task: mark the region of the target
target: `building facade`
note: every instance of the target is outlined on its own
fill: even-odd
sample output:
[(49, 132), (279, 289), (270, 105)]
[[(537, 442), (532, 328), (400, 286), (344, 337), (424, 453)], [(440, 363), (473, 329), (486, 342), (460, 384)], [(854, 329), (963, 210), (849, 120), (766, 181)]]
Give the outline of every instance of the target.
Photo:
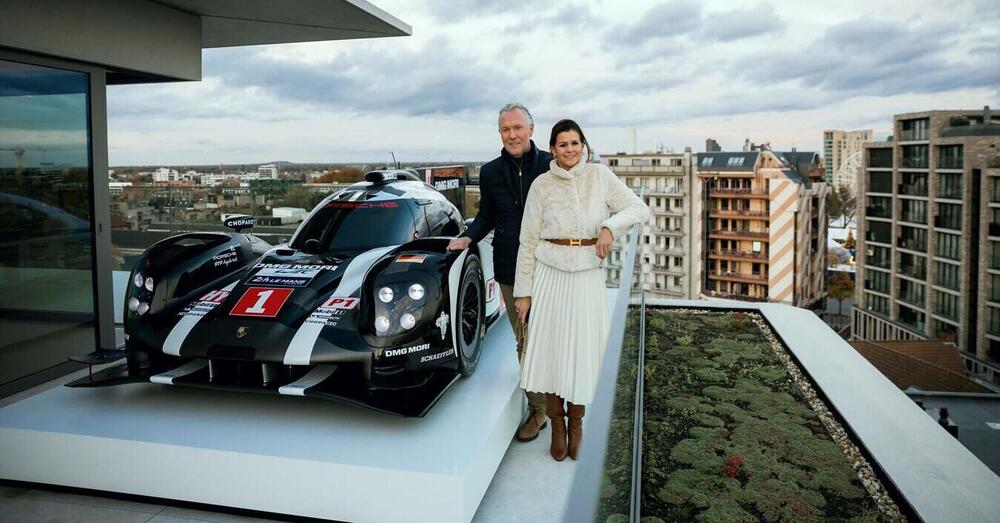
[(692, 188), (691, 252), (697, 253), (692, 262), (692, 283), (699, 297), (779, 302), (802, 307), (812, 307), (825, 296), (825, 276), (827, 233), (826, 198), (829, 188), (823, 180), (824, 169), (816, 152), (775, 152), (765, 149), (742, 152), (698, 153), (696, 165), (697, 179)]
[(967, 370), (993, 384), (1000, 384), (1000, 182), (1000, 119), (987, 109), (980, 111), (935, 111), (895, 115), (891, 140), (866, 144), (858, 205), (858, 281), (853, 312), (852, 337), (861, 340), (939, 339), (954, 342), (963, 356)]
[[(651, 210), (649, 223), (643, 224), (637, 254), (637, 264), (633, 285), (646, 291), (647, 297), (689, 299), (697, 296), (697, 289), (692, 286), (692, 255), (690, 234), (691, 206), (689, 197), (693, 179), (693, 162), (695, 156), (688, 147), (683, 153), (614, 154), (602, 155), (601, 161), (620, 177), (624, 183), (637, 192), (642, 188), (644, 200)], [(608, 285), (618, 285), (624, 256), (624, 241), (617, 241), (607, 263)]]
[(872, 130), (865, 130), (847, 131), (828, 129), (823, 131), (823, 141), (824, 147), (823, 158), (827, 181), (835, 188), (843, 186), (850, 188), (852, 193), (856, 193), (856, 181), (858, 170), (861, 164), (860, 160), (863, 153), (863, 144), (872, 141)]

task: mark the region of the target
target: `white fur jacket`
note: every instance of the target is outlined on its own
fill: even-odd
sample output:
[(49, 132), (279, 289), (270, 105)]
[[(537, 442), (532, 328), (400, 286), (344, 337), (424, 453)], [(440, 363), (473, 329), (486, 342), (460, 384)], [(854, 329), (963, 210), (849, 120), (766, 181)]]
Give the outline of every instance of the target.
[(541, 175), (532, 183), (526, 202), (520, 233), (520, 244), (517, 260), (514, 290), (514, 297), (531, 296), (535, 266), (539, 262), (563, 271), (574, 272), (601, 267), (602, 259), (597, 256), (595, 246), (564, 246), (545, 241), (547, 239), (583, 239), (599, 237), (602, 227), (608, 227), (616, 241), (625, 234), (634, 224), (648, 221), (649, 209), (607, 166), (582, 161), (567, 171), (551, 160), (549, 171)]

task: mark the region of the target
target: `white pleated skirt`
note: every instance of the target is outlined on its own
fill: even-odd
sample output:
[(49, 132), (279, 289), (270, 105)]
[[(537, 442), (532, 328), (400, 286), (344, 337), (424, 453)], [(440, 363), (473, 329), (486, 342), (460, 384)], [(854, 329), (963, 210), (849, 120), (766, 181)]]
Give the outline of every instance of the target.
[(606, 283), (603, 270), (598, 268), (575, 272), (566, 272), (538, 262), (535, 269), (532, 291), (532, 301), (527, 329), (525, 354), (521, 369), (521, 387), (527, 391), (556, 394), (575, 404), (586, 405), (592, 403), (608, 334), (609, 324)]

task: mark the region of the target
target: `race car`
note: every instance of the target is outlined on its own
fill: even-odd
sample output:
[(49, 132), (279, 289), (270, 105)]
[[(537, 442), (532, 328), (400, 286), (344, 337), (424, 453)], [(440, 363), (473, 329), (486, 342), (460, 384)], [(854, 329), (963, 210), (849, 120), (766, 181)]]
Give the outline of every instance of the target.
[(490, 239), (459, 252), (445, 250), (449, 240), (460, 232), (464, 224), (456, 207), (409, 169), (372, 171), (361, 181), (325, 198), (310, 213), (286, 245), (271, 246), (243, 230), (253, 226), (252, 216), (236, 216), (226, 222), (235, 233), (187, 233), (166, 238), (144, 252), (130, 275), (124, 313), (125, 351), (100, 351), (72, 359), (93, 365), (124, 356), (126, 362), (73, 382), (69, 386), (88, 387), (147, 381), (157, 383), (334, 399), (407, 416), (423, 416), (457, 378), (474, 373), (487, 331), (503, 311), (493, 272)]

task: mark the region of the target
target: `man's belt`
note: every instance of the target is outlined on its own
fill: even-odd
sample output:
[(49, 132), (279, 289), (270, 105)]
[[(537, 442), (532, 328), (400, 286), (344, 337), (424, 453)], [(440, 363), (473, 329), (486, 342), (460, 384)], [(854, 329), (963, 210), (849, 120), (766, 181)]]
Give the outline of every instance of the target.
[(571, 246), (591, 246), (596, 245), (598, 239), (594, 238), (588, 238), (586, 239), (547, 239), (547, 241), (558, 245)]

